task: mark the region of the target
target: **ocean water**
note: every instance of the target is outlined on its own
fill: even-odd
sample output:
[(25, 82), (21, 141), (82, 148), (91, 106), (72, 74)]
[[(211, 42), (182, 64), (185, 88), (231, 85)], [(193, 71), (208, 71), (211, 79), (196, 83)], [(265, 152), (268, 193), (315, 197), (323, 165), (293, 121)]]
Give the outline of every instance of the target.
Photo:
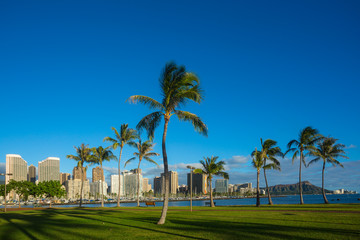
[[(327, 199), (331, 204), (350, 203), (360, 203), (360, 194), (334, 194), (332, 195), (327, 195)], [(243, 199), (215, 199), (216, 206), (223, 206), (246, 205), (256, 205), (256, 198), (245, 198)], [(275, 196), (272, 196), (273, 204), (299, 204), (300, 199), (299, 195), (290, 195), (288, 196), (283, 196), (279, 197)], [(304, 203), (307, 204), (319, 204), (324, 203), (322, 195), (303, 195)], [(190, 206), (190, 201), (173, 201), (169, 202), (169, 206)], [(207, 206), (206, 204), (210, 200), (193, 200), (193, 206)], [(121, 207), (135, 207), (137, 203), (133, 202), (131, 203), (121, 203)], [(102, 204), (84, 204), (83, 207), (100, 207)], [(77, 207), (79, 204), (73, 204), (69, 205), (53, 205), (59, 207)], [(261, 204), (268, 204), (268, 198), (261, 198), (260, 200)], [(118, 204), (114, 203), (105, 203), (104, 206), (107, 207), (114, 207)], [(156, 206), (162, 206), (164, 202), (160, 201), (156, 202)], [(140, 203), (141, 206), (145, 206), (145, 203)], [(15, 205), (16, 206), (7, 206), (16, 208), (19, 206)], [(26, 207), (32, 207), (32, 205), (27, 205)], [(5, 206), (0, 206), (1, 209)], [(42, 207), (48, 207), (47, 205)]]
[[(332, 195), (327, 195), (328, 201), (333, 204), (346, 203), (360, 203), (360, 194), (334, 194)], [(245, 205), (256, 205), (256, 198), (245, 198), (243, 199), (215, 199), (216, 206), (222, 206)], [(299, 204), (300, 199), (299, 195), (290, 195), (279, 197), (273, 196), (272, 199), (274, 204)], [(319, 204), (324, 203), (322, 195), (303, 195), (303, 197), (305, 204)], [(190, 206), (190, 201), (172, 201), (174, 202), (169, 202), (169, 206)], [(193, 206), (206, 206), (206, 202), (209, 202), (209, 200), (193, 200)], [(137, 203), (121, 203), (121, 207), (135, 207)], [(102, 204), (87, 204), (83, 206), (90, 207), (100, 207)], [(261, 198), (260, 200), (261, 204), (268, 204), (268, 198)], [(106, 203), (104, 207), (114, 207), (118, 204), (114, 203)], [(78, 204), (74, 205), (61, 205), (55, 207), (77, 207)], [(156, 206), (162, 206), (164, 202), (156, 202)], [(141, 206), (145, 206), (145, 203), (140, 203)]]

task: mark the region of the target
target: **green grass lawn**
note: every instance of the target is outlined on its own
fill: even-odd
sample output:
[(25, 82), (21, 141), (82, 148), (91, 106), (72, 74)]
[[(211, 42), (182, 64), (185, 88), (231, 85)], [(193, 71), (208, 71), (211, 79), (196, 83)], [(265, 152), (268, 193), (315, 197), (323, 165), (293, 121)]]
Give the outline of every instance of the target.
[(331, 205), (284, 205), (255, 207), (249, 206), (217, 207), (212, 209), (208, 207), (194, 207), (192, 214), (186, 207), (170, 207), (165, 225), (156, 225), (161, 213), (161, 207), (123, 208), (84, 208), (33, 210), (0, 213), (0, 239), (82, 239), (212, 239), (360, 239), (360, 204), (336, 204)]

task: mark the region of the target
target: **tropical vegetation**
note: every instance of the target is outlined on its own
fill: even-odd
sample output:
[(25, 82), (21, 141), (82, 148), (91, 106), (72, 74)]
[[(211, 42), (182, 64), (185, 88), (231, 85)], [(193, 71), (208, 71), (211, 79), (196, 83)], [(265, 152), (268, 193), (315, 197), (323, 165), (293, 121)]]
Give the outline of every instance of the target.
[[(103, 174), (103, 167), (102, 165), (104, 161), (116, 160), (116, 157), (115, 157), (110, 149), (110, 147), (102, 148), (104, 147), (100, 146), (96, 148), (92, 148), (92, 152), (93, 156), (91, 161), (95, 164), (99, 164), (102, 172)], [(104, 189), (103, 191), (104, 185), (104, 175), (102, 175), (101, 184), (101, 206), (104, 207)]]
[(210, 207), (215, 207), (213, 199), (212, 184), (213, 175), (214, 176), (220, 176), (226, 179), (230, 179), (228, 173), (224, 172), (226, 163), (223, 161), (217, 161), (219, 157), (217, 156), (212, 156), (210, 157), (204, 157), (204, 159), (200, 160), (201, 166), (202, 164), (202, 169), (196, 169), (195, 168), (194, 173), (206, 174), (209, 185), (210, 195)]
[(148, 106), (151, 110), (155, 110), (155, 112), (149, 114), (142, 118), (137, 125), (138, 130), (146, 129), (149, 139), (153, 139), (155, 129), (159, 126), (162, 119), (164, 119), (164, 127), (162, 139), (162, 152), (164, 168), (165, 182), (165, 193), (161, 217), (158, 222), (158, 224), (164, 224), (165, 222), (168, 208), (169, 192), (169, 178), (168, 161), (165, 144), (168, 126), (171, 116), (176, 115), (180, 121), (186, 121), (191, 123), (197, 132), (207, 136), (207, 127), (200, 118), (196, 115), (187, 111), (178, 110), (190, 101), (201, 103), (203, 97), (203, 93), (200, 87), (200, 82), (198, 77), (193, 73), (187, 72), (185, 66), (179, 66), (172, 62), (166, 64), (160, 79), (160, 86), (162, 98), (161, 102), (155, 100), (149, 97), (141, 95), (133, 95), (127, 100), (131, 103), (141, 103)]
[(312, 150), (316, 150), (314, 145), (320, 140), (322, 136), (320, 135), (318, 130), (308, 126), (300, 131), (299, 136), (298, 134), (298, 139), (291, 140), (287, 145), (288, 149), (285, 153), (285, 155), (290, 152), (293, 152), (292, 161), (293, 165), (296, 158), (299, 157), (300, 162), (299, 167), (299, 186), (300, 204), (304, 204), (302, 191), (302, 187), (301, 174), (302, 166), (306, 166), (306, 164), (305, 157), (309, 155), (309, 154)]
[(251, 155), (252, 157), (252, 163), (253, 167), (257, 169), (257, 181), (256, 198), (257, 198), (256, 202), (256, 206), (259, 207), (260, 205), (260, 189), (259, 185), (260, 181), (260, 172), (264, 165), (264, 159), (262, 156), (260, 151), (257, 151), (257, 148), (255, 148), (255, 152), (254, 150)]
[(137, 206), (140, 207), (139, 194), (140, 196), (140, 166), (141, 162), (143, 159), (149, 162), (158, 166), (158, 164), (150, 157), (159, 156), (159, 154), (154, 152), (152, 152), (155, 144), (153, 144), (150, 140), (144, 142), (143, 143), (139, 137), (138, 142), (130, 144), (133, 146), (137, 148), (137, 152), (133, 152), (136, 157), (130, 158), (130, 159), (126, 161), (125, 166), (137, 158), (139, 159), (137, 171)]
[(329, 202), (326, 197), (324, 185), (325, 169), (326, 163), (332, 164), (334, 166), (338, 166), (336, 165), (343, 167), (343, 165), (336, 159), (339, 158), (349, 158), (344, 154), (346, 154), (344, 150), (345, 146), (345, 145), (337, 143), (335, 143), (339, 140), (331, 137), (325, 137), (320, 140), (320, 141), (317, 147), (318, 148), (312, 149), (310, 151), (310, 155), (314, 156), (315, 158), (308, 163), (308, 166), (321, 160), (323, 164), (322, 169), (322, 193), (324, 200), (325, 204), (328, 204)]
[(81, 179), (80, 198), (79, 207), (83, 206), (82, 205), (83, 192), (84, 178), (86, 178), (86, 171), (88, 167), (89, 166), (84, 166), (85, 163), (90, 163), (91, 165), (92, 159), (92, 151), (88, 146), (83, 143), (78, 147), (74, 146), (74, 147), (76, 151), (76, 155), (67, 155), (67, 158), (70, 159), (77, 161), (78, 165), (79, 170), (80, 168), (81, 174)]
[(120, 128), (120, 133), (116, 128), (112, 127), (112, 129), (115, 134), (115, 138), (107, 137), (105, 137), (103, 141), (107, 141), (113, 144), (111, 146), (115, 151), (119, 146), (120, 150), (118, 164), (118, 187), (117, 202), (117, 206), (120, 207), (121, 186), (121, 168), (120, 164), (121, 160), (122, 152), (125, 145), (130, 144), (136, 139), (138, 138), (138, 136), (137, 131), (128, 127), (128, 124), (122, 124)]

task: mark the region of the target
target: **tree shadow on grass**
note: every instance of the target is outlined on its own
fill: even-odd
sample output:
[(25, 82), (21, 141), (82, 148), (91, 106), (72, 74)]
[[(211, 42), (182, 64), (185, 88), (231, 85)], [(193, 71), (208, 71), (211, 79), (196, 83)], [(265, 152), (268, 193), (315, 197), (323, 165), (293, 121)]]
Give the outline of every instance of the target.
[[(127, 224), (122, 221), (111, 221), (104, 219), (99, 219), (85, 215), (80, 215), (72, 214), (67, 212), (63, 212), (62, 215), (65, 215), (69, 217), (80, 218), (99, 222), (104, 223), (116, 225), (146, 231), (168, 235), (169, 235), (169, 238), (173, 238), (180, 237), (190, 239), (197, 239), (201, 240), (205, 238), (196, 237), (189, 235), (185, 235), (186, 231), (182, 233), (177, 233), (166, 231), (164, 231), (163, 227), (162, 229), (156, 229), (152, 226), (153, 227), (140, 226)], [(150, 220), (152, 224), (158, 218), (152, 217), (147, 217), (145, 221), (144, 219), (140, 222), (147, 222)], [(122, 220), (125, 220), (139, 222), (138, 220), (134, 220), (134, 218), (122, 218)], [(158, 226), (158, 228), (160, 228), (163, 226)]]
[[(61, 237), (68, 238), (98, 239), (86, 233), (86, 229), (95, 229), (100, 227), (84, 223), (70, 222), (63, 219), (59, 219), (57, 214), (55, 214), (56, 210), (36, 210), (38, 211), (25, 212), (16, 212), (0, 214), (0, 218), (7, 222), (6, 231), (2, 230), (0, 233), (0, 240), (14, 239), (18, 240), (19, 239), (60, 239)], [(84, 230), (82, 232), (76, 231), (76, 227)]]

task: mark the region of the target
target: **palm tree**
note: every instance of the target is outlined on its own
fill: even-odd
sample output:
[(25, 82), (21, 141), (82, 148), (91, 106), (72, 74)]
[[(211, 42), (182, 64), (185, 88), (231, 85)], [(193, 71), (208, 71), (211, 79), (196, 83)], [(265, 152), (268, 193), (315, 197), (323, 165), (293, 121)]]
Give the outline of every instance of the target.
[(211, 207), (215, 207), (213, 200), (212, 187), (212, 179), (214, 175), (219, 176), (221, 176), (226, 179), (230, 179), (228, 173), (224, 172), (224, 168), (225, 162), (223, 161), (215, 162), (217, 161), (219, 157), (217, 156), (212, 156), (210, 157), (204, 157), (204, 160), (200, 160), (201, 166), (202, 164), (202, 169), (195, 169), (194, 172), (204, 174), (208, 176), (208, 178), (210, 189), (210, 205)]
[[(93, 156), (92, 162), (100, 165), (102, 171), (103, 173), (103, 169), (102, 167), (103, 161), (117, 160), (110, 149), (111, 147), (102, 148), (104, 147), (100, 146), (97, 148), (92, 148)], [(101, 184), (101, 196), (102, 194), (101, 201), (101, 206), (104, 207), (104, 201), (103, 184), (104, 179), (102, 179)], [(101, 177), (104, 178), (104, 175)]]
[(69, 159), (70, 159), (74, 160), (78, 162), (78, 166), (81, 170), (81, 180), (80, 199), (80, 203), (79, 207), (83, 206), (82, 205), (83, 186), (84, 180), (84, 176), (86, 176), (86, 171), (87, 167), (88, 166), (84, 167), (84, 163), (90, 163), (92, 160), (92, 152), (90, 148), (86, 145), (84, 143), (80, 145), (82, 146), (76, 147), (75, 145), (74, 147), (76, 151), (76, 155), (69, 155), (65, 156)]
[(164, 127), (162, 139), (162, 151), (164, 167), (165, 183), (165, 194), (161, 217), (158, 222), (158, 224), (163, 224), (165, 223), (168, 206), (169, 190), (169, 185), (168, 162), (165, 143), (166, 139), (168, 124), (171, 116), (176, 115), (180, 121), (186, 121), (191, 123), (197, 132), (207, 136), (207, 127), (198, 116), (190, 112), (178, 110), (179, 108), (183, 106), (191, 100), (197, 103), (201, 102), (203, 98), (202, 91), (199, 85), (199, 78), (194, 74), (186, 71), (185, 66), (177, 66), (175, 63), (171, 62), (166, 64), (160, 80), (160, 85), (163, 98), (161, 103), (147, 96), (137, 95), (132, 96), (127, 100), (132, 103), (136, 103), (139, 102), (148, 106), (156, 111), (142, 118), (138, 124), (137, 129), (144, 129), (148, 132), (148, 137), (151, 141), (154, 136), (154, 131), (159, 125), (163, 117), (164, 121)]
[(314, 145), (321, 139), (321, 135), (320, 135), (318, 130), (308, 126), (300, 131), (298, 138), (298, 139), (291, 140), (287, 145), (288, 149), (285, 154), (285, 155), (289, 152), (294, 152), (292, 159), (292, 163), (294, 163), (295, 158), (299, 156), (300, 157), (299, 172), (299, 186), (300, 200), (300, 204), (304, 204), (302, 193), (301, 174), (301, 169), (302, 165), (306, 166), (305, 156), (307, 156), (309, 151), (313, 150), (315, 149)]
[[(283, 153), (281, 151), (280, 147), (276, 146), (277, 142), (273, 140), (269, 139), (268, 139), (263, 142), (262, 137), (261, 139), (260, 137), (262, 150), (261, 151), (261, 156), (263, 159), (263, 165), (264, 177), (266, 185), (266, 190), (268, 195), (268, 199), (269, 205), (273, 205), (273, 204), (268, 186), (267, 178), (266, 174), (266, 170), (270, 169), (281, 170), (280, 167), (280, 163), (278, 159), (275, 157), (283, 157)], [(269, 164), (267, 160), (271, 162)]]
[(119, 147), (120, 147), (120, 151), (118, 165), (118, 178), (119, 180), (118, 185), (118, 190), (117, 207), (120, 207), (120, 192), (121, 188), (120, 173), (121, 175), (120, 169), (120, 165), (123, 147), (127, 144), (131, 143), (134, 140), (138, 137), (136, 130), (129, 128), (128, 129), (128, 124), (122, 124), (120, 130), (120, 134), (113, 126), (112, 129), (115, 134), (115, 138), (107, 137), (105, 137), (103, 141), (108, 141), (112, 143), (111, 147), (115, 150)]
[(260, 207), (260, 191), (259, 187), (260, 177), (260, 172), (264, 164), (264, 160), (261, 155), (261, 152), (257, 151), (257, 148), (255, 148), (255, 152), (254, 150), (251, 155), (252, 155), (252, 164), (257, 170), (257, 197), (256, 206), (259, 207)]
[(344, 166), (335, 158), (343, 157), (341, 158), (348, 158), (345, 154), (344, 147), (345, 149), (345, 145), (341, 144), (336, 144), (337, 139), (335, 139), (331, 137), (326, 137), (321, 139), (319, 143), (317, 148), (313, 150), (311, 150), (310, 154), (316, 158), (312, 160), (308, 163), (308, 166), (320, 160), (323, 160), (322, 177), (322, 192), (325, 204), (329, 203), (326, 197), (324, 186), (324, 175), (325, 167), (326, 163), (330, 163), (334, 166), (338, 165), (342, 167)]
[[(140, 166), (142, 159), (146, 159), (145, 160), (158, 166), (158, 164), (150, 157), (155, 156), (159, 156), (159, 154), (151, 151), (153, 151), (154, 144), (150, 141), (148, 141), (142, 142), (140, 138), (139, 137), (139, 141), (137, 143), (133, 144), (132, 145), (137, 148), (138, 152), (134, 152), (134, 155), (138, 157), (139, 161), (137, 171), (137, 177), (138, 182), (137, 187), (137, 205), (139, 208), (140, 204), (139, 200), (140, 184)], [(127, 164), (136, 159), (136, 157), (133, 157), (126, 161), (124, 168)]]

